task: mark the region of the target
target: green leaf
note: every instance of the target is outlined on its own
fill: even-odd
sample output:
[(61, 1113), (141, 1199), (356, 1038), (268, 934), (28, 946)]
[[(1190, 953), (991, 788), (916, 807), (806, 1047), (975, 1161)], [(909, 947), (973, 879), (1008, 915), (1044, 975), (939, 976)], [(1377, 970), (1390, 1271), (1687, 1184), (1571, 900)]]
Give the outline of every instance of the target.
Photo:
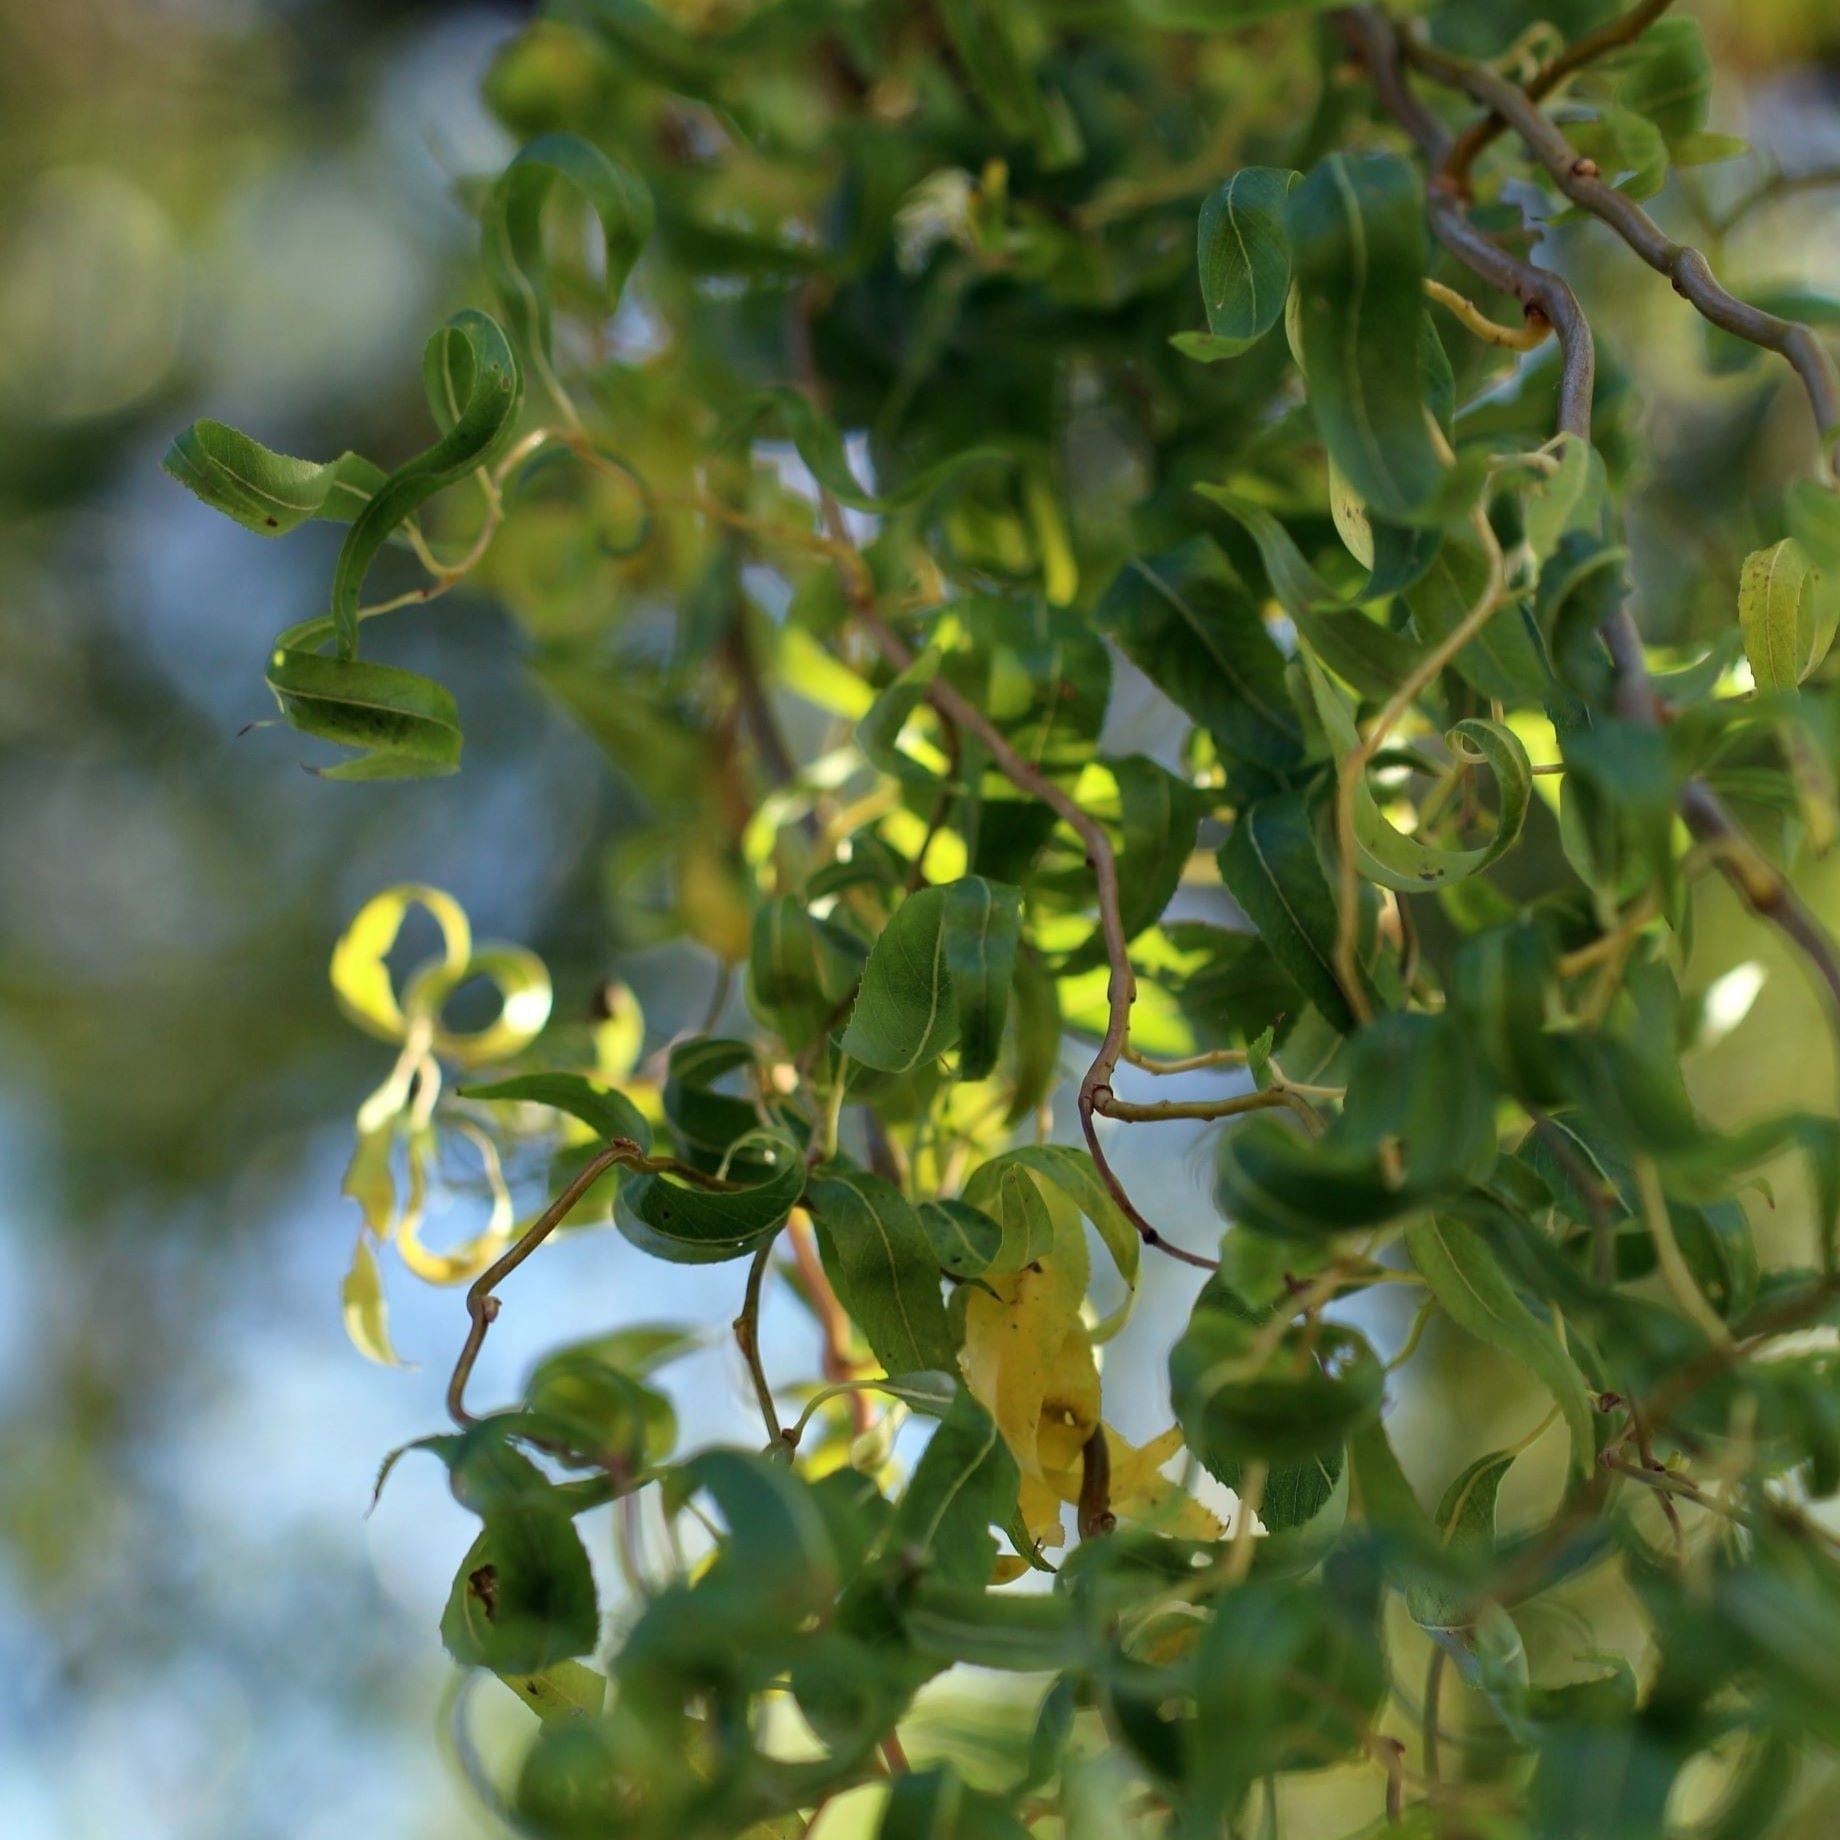
[(284, 634), (268, 665), (267, 682), (285, 719), (300, 732), (355, 751), (358, 757), (319, 771), (319, 777), (346, 782), (443, 776), (458, 771), (462, 745), (458, 713), (450, 693), (430, 679), (398, 667), (329, 656), (288, 643), (297, 633)]
[(1169, 1353), (1171, 1402), (1191, 1452), (1216, 1475), (1253, 1460), (1298, 1465), (1334, 1452), (1359, 1425), (1378, 1412), (1385, 1380), (1378, 1360), (1359, 1333), (1334, 1323), (1320, 1323), (1313, 1332), (1292, 1325), (1262, 1361), (1254, 1345), (1265, 1332), (1261, 1325), (1205, 1288), (1187, 1327)]
[(746, 997), (753, 1012), (773, 1024), (789, 1048), (799, 1052), (835, 1021), (840, 1007), (854, 990), (867, 954), (859, 938), (831, 920), (816, 918), (800, 898), (787, 893), (770, 901), (757, 911), (752, 926)]
[(951, 996), (945, 950), (945, 889), (928, 886), (906, 897), (872, 945), (849, 1021), (838, 1045), (848, 1057), (884, 1072), (906, 1073), (945, 1052), (955, 1044), (958, 1018)]
[(668, 1397), (621, 1367), (604, 1342), (589, 1341), (555, 1350), (538, 1363), (525, 1386), (525, 1399), (530, 1412), (566, 1439), (569, 1447), (605, 1467), (613, 1466), (628, 1474), (654, 1466), (669, 1456), (676, 1442), (677, 1417)]
[(1298, 298), (1296, 320), (1301, 360), (1313, 414), (1333, 460), (1371, 508), (1385, 519), (1417, 521), (1440, 489), (1444, 470), (1425, 426), (1426, 398), (1422, 351), (1425, 311), (1422, 284), (1429, 258), (1424, 203), (1418, 179), (1406, 161), (1387, 153), (1355, 157), (1337, 153), (1320, 163), (1289, 195), (1287, 215)]
[(690, 1160), (712, 1169), (732, 1160), (738, 1144), (758, 1131), (762, 1119), (752, 1099), (717, 1090), (719, 1082), (739, 1075), (745, 1092), (755, 1064), (754, 1048), (746, 1041), (703, 1036), (675, 1044), (669, 1053), (662, 1105)]
[(940, 1660), (1007, 1671), (1030, 1672), (1060, 1669), (1079, 1658), (1080, 1633), (1064, 1596), (999, 1594), (931, 1577), (920, 1580), (901, 1600), (900, 1617), (907, 1636), (919, 1651)]
[(206, 504), (262, 536), (281, 537), (308, 520), (350, 521), (362, 511), (386, 480), (383, 470), (352, 451), (324, 464), (297, 459), (272, 451), (236, 429), (214, 421), (200, 420), (174, 439), (163, 461), (164, 470)]
[(1002, 1254), (1006, 1229), (984, 1211), (958, 1198), (920, 1202), (916, 1210), (940, 1268), (957, 1279), (981, 1277)]
[[(1497, 813), (1494, 836), (1486, 844), (1465, 850), (1437, 846), (1397, 830), (1380, 811), (1368, 775), (1363, 771), (1353, 796), (1353, 826), (1357, 866), (1363, 878), (1403, 893), (1422, 893), (1481, 872), (1500, 858), (1517, 841), (1532, 798), (1533, 774), (1524, 746), (1511, 730), (1497, 722), (1472, 719), (1459, 722), (1447, 738), (1454, 752), (1479, 757), (1488, 768), (1496, 789)], [(1309, 663), (1309, 683), (1335, 758), (1345, 759), (1361, 744), (1349, 703), (1320, 669)]]
[[(1459, 1570), (1470, 1570), (1479, 1576), (1495, 1550), (1496, 1506), (1500, 1487), (1519, 1452), (1512, 1450), (1490, 1452), (1465, 1467), (1447, 1488), (1433, 1520), (1442, 1545)], [(1442, 1586), (1423, 1584), (1408, 1589), (1408, 1604), (1415, 1621), (1428, 1628), (1458, 1627), (1470, 1620), (1472, 1594)]]
[(757, 1180), (714, 1191), (668, 1175), (643, 1173), (629, 1176), (618, 1192), (614, 1222), (628, 1239), (651, 1255), (676, 1263), (718, 1262), (745, 1256), (781, 1226), (805, 1189), (806, 1172), (803, 1155), (795, 1143), (763, 1132), (748, 1147), (765, 1170)]
[(940, 1293), (939, 1265), (930, 1237), (915, 1211), (898, 1190), (879, 1178), (830, 1164), (812, 1177), (806, 1198), (817, 1233), (825, 1270), (838, 1296), (887, 1374), (953, 1369), (957, 1354)]
[(1678, 16), (1656, 21), (1644, 31), (1622, 60), (1624, 70), (1617, 94), (1623, 106), (1644, 117), (1659, 130), (1671, 149), (1695, 137), (1705, 128), (1713, 82), (1713, 65), (1697, 20)]
[(1301, 1139), (1292, 1128), (1257, 1116), (1237, 1126), (1222, 1139), (1216, 1173), (1215, 1200), (1223, 1215), (1238, 1225), (1269, 1235), (1308, 1240), (1387, 1222), (1422, 1205), (1424, 1196), (1391, 1183), (1374, 1154)]
[(995, 1067), (1008, 1011), (1010, 989), (1015, 973), (1021, 922), (1021, 893), (1015, 888), (970, 875), (945, 887), (941, 924), (944, 964), (955, 1008), (960, 1077), (969, 1080), (986, 1078)]
[(749, 1597), (777, 1604), (774, 1616), (795, 1621), (828, 1608), (840, 1584), (837, 1552), (811, 1484), (774, 1456), (729, 1449), (711, 1449), (689, 1460), (669, 1479), (667, 1500), (681, 1502), (697, 1491), (709, 1495), (728, 1530), (716, 1562), (726, 1576), (722, 1582), (737, 1584)]
[(1347, 1031), (1354, 1016), (1334, 971), (1337, 920), (1334, 896), (1324, 873), (1304, 793), (1297, 789), (1244, 807), (1218, 857), (1223, 880), (1280, 965), (1300, 991), (1337, 1030)]
[[(1465, 643), (1452, 661), (1453, 668), (1485, 696), (1516, 707), (1540, 707), (1553, 701), (1559, 690), (1538, 626), (1520, 598), (1512, 598), (1496, 608), (1475, 636)], [(1447, 536), (1422, 576), (1405, 593), (1415, 632), (1428, 649), (1444, 642), (1473, 610), (1488, 585), (1489, 565), (1477, 537), (1467, 531)]]
[[(484, 1528), (460, 1564), (441, 1623), (442, 1640), (457, 1662), (511, 1674), (534, 1674), (594, 1648), (600, 1631), (593, 1579), (585, 1549), (561, 1500), (529, 1460), (503, 1449), (493, 1461), (502, 1485), (483, 1505)], [(455, 1469), (456, 1494), (463, 1488), (459, 1468)]]
[(1496, 1094), (1479, 1059), (1466, 1021), (1451, 1016), (1395, 1011), (1384, 1014), (1351, 1038), (1338, 1069), (1346, 1083), (1342, 1112), (1321, 1139), (1325, 1151), (1366, 1153), (1380, 1168), (1383, 1147), (1391, 1145), (1393, 1155), (1388, 1184), (1403, 1202), (1485, 1179), (1497, 1155)]
[(1211, 334), (1210, 357), (1227, 357), (1255, 342), (1282, 318), (1290, 284), (1291, 257), (1285, 222), (1285, 200), (1300, 175), (1288, 170), (1257, 167), (1242, 169), (1209, 195), (1201, 210), (1198, 227), (1198, 259), (1201, 287)]
[(1536, 562), (1543, 566), (1571, 530), (1594, 531), (1601, 523), (1608, 484), (1602, 460), (1587, 440), (1568, 431), (1557, 436), (1551, 450), (1558, 463), (1553, 474), (1535, 477), (1523, 499), (1523, 526), (1527, 544)]
[(1371, 579), (1363, 593), (1348, 601), (1332, 593), (1316, 574), (1280, 522), (1261, 505), (1223, 488), (1202, 484), (1195, 491), (1233, 516), (1256, 542), (1269, 585), (1311, 651), (1326, 666), (1366, 696), (1384, 701), (1418, 666), (1425, 652), (1412, 639), (1383, 625), (1363, 611), (1359, 603), (1379, 593)]
[(440, 441), (388, 475), (354, 520), (335, 564), (330, 614), (341, 660), (353, 658), (357, 650), (359, 601), (365, 574), (389, 535), (431, 497), (489, 460), (509, 434), (520, 398), (521, 381), (517, 363), (501, 329), (488, 315), (464, 308), (432, 336), (424, 352), (423, 373), (432, 412), (443, 433)]
[(1004, 1275), (1021, 1271), (1053, 1251), (1054, 1226), (1045, 1201), (1034, 1179), (1020, 1163), (999, 1156), (980, 1166), (967, 1183), (963, 1203), (996, 1227), (996, 1238), (983, 1265), (973, 1275)]
[(505, 1682), (545, 1723), (599, 1715), (605, 1703), (606, 1676), (578, 1661), (560, 1661), (536, 1674), (503, 1676)]
[(1160, 556), (1133, 559), (1118, 573), (1094, 614), (1095, 622), (1170, 699), (1209, 731), (1224, 754), (1265, 766), (1284, 769), (1302, 758), (1302, 729), (1284, 686), (1284, 662), (1251, 597), (1214, 542), (1197, 537)]
[(552, 133), (531, 142), (512, 161), (494, 186), (484, 214), (482, 261), (513, 336), (547, 368), (552, 351), (551, 294), (542, 222), (545, 205), (560, 181), (570, 186), (590, 204), (603, 233), (605, 260), (598, 305), (605, 316), (617, 306), (627, 278), (654, 226), (652, 197), (643, 182), (589, 142), (573, 134)]
[(924, 887), (906, 898), (873, 944), (840, 1048), (852, 1059), (883, 1072), (907, 1073), (957, 1046), (966, 1045), (967, 1077), (987, 1073), (994, 1062), (1015, 967), (1021, 900), (1015, 891), (973, 876), (950, 885)]
[(894, 1777), (877, 1832), (877, 1840), (1027, 1840), (1029, 1831), (997, 1797), (967, 1787), (954, 1769), (944, 1764), (900, 1773)]
[(1552, 1325), (1534, 1314), (1517, 1295), (1482, 1236), (1475, 1229), (1453, 1220), (1433, 1217), (1406, 1229), (1407, 1255), (1446, 1313), (1458, 1326), (1528, 1368), (1554, 1398), (1571, 1436), (1573, 1470), (1582, 1476), (1591, 1473), (1596, 1456), (1591, 1398), (1579, 1368)]
[(1817, 589), (1819, 573), (1802, 545), (1792, 536), (1746, 557), (1740, 578), (1739, 617), (1746, 653), (1758, 691), (1794, 690), (1821, 662), (1833, 638), (1834, 628)]
[(911, 1551), (926, 1554), (933, 1574), (944, 1581), (982, 1587), (989, 1580), (995, 1555), (990, 1528), (1008, 1521), (1016, 1508), (1018, 1469), (993, 1419), (963, 1387), (926, 1446), (891, 1521), (885, 1545), (889, 1552)]
[(1318, 1770), (1361, 1749), (1387, 1690), (1387, 1666), (1372, 1591), (1337, 1577), (1329, 1585), (1260, 1578), (1223, 1597), (1199, 1644), (1194, 1663), (1194, 1715), (1187, 1728), (1185, 1785), (1198, 1832), (1222, 1833), (1255, 1782), (1278, 1771)]
[(939, 15), (974, 94), (1006, 137), (1035, 145), (1048, 169), (1067, 164), (1078, 155), (1078, 133), (1064, 106), (1057, 110), (1038, 79), (1032, 45), (1039, 46), (1039, 34), (1031, 31), (1029, 15), (999, 0), (941, 0)]
[(985, 444), (964, 449), (877, 493), (862, 486), (853, 470), (839, 427), (816, 408), (805, 393), (787, 384), (759, 390), (736, 404), (724, 417), (712, 443), (720, 450), (755, 438), (757, 429), (764, 423), (790, 442), (818, 484), (845, 507), (866, 512), (886, 513), (932, 499), (970, 470), (1013, 463), (1013, 457), (1001, 446)]
[(457, 1096), (492, 1103), (519, 1103), (544, 1105), (566, 1113), (588, 1125), (601, 1140), (628, 1138), (648, 1153), (652, 1142), (650, 1125), (634, 1104), (616, 1089), (605, 1087), (577, 1073), (534, 1073), (491, 1084), (460, 1086)]

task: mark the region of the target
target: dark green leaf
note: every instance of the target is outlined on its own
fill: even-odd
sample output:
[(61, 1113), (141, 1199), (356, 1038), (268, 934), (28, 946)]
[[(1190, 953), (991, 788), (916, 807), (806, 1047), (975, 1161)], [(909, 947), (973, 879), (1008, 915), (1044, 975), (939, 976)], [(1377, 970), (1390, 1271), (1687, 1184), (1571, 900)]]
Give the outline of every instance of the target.
[(1412, 168), (1396, 155), (1332, 155), (1312, 170), (1289, 195), (1287, 217), (1298, 297), (1296, 321), (1300, 355), (1313, 413), (1333, 460), (1370, 507), (1384, 519), (1417, 520), (1440, 489), (1444, 472), (1425, 426), (1426, 396), (1422, 357), (1427, 236), (1423, 194)]
[(899, 1191), (880, 1179), (831, 1164), (812, 1178), (807, 1197), (826, 1271), (835, 1291), (888, 1374), (954, 1368), (957, 1354), (940, 1295), (939, 1262), (922, 1221)]

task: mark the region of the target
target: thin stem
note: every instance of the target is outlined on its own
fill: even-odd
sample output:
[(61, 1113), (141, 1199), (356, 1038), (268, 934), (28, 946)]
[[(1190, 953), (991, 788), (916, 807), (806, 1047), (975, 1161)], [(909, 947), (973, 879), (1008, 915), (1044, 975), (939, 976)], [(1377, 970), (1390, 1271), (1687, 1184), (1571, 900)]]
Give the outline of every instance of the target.
[(732, 1324), (734, 1334), (750, 1373), (757, 1401), (770, 1443), (783, 1451), (788, 1441), (779, 1419), (770, 1382), (765, 1372), (759, 1345), (759, 1319), (762, 1290), (777, 1234), (762, 1242), (750, 1265), (742, 1310)]
[(1245, 1464), (1241, 1471), (1232, 1541), (1222, 1575), (1222, 1582), (1229, 1588), (1242, 1584), (1250, 1571), (1255, 1554), (1254, 1527), (1269, 1475), (1269, 1465), (1263, 1460), (1255, 1460)]
[(1602, 179), (1594, 162), (1584, 159), (1527, 93), (1483, 64), (1448, 54), (1411, 37), (1398, 40), (1407, 62), (1491, 108), (1511, 127), (1567, 197), (1611, 227), (1641, 260), (1663, 275), (1710, 322), (1740, 338), (1783, 356), (1799, 374), (1809, 399), (1820, 442), (1831, 442), (1840, 426), (1840, 372), (1812, 329), (1736, 299), (1718, 281), (1700, 250), (1671, 240), (1637, 203)]
[(1155, 1057), (1136, 1050), (1127, 1041), (1121, 1056), (1129, 1064), (1154, 1075), (1172, 1075), (1224, 1066), (1245, 1066), (1248, 1060), (1248, 1051), (1242, 1048), (1211, 1050), (1184, 1057)]
[(1520, 352), (1530, 352), (1546, 341), (1553, 331), (1542, 313), (1519, 327), (1505, 326), (1491, 319), (1463, 294), (1427, 276), (1423, 285), (1427, 297), (1445, 308), (1471, 333), (1491, 345)]
[(1730, 1342), (1730, 1330), (1707, 1300), (1693, 1276), (1676, 1237), (1659, 1171), (1651, 1157), (1637, 1156), (1634, 1162), (1634, 1173), (1646, 1223), (1656, 1251), (1660, 1272), (1679, 1309), (1716, 1345)]
[(1359, 877), (1354, 822), (1356, 793), (1370, 764), (1391, 731), (1435, 678), (1484, 627), (1506, 597), (1505, 561), (1488, 519), (1486, 502), (1477, 503), (1471, 522), (1483, 547), (1488, 572), (1480, 594), (1461, 620), (1399, 685), (1361, 741), (1339, 762), (1336, 811), (1339, 862), (1338, 925), (1334, 954), (1336, 973), (1351, 1007), (1361, 1022), (1371, 1021), (1372, 1009), (1359, 965)]
[(466, 1297), (471, 1326), (447, 1387), (446, 1402), (450, 1417), (463, 1428), (475, 1422), (464, 1406), (464, 1391), (490, 1325), (497, 1319), (501, 1305), (494, 1293), (497, 1286), (531, 1256), (608, 1169), (619, 1166), (647, 1173), (670, 1173), (709, 1188), (726, 1186), (669, 1158), (652, 1158), (630, 1139), (612, 1139), (591, 1158), (521, 1237), (474, 1281)]
[(1105, 1430), (1102, 1425), (1096, 1426), (1081, 1449), (1082, 1476), (1077, 1509), (1077, 1526), (1082, 1542), (1111, 1532), (1116, 1523), (1110, 1504), (1110, 1459)]
[[(1523, 93), (1530, 102), (1538, 102), (1590, 63), (1637, 40), (1669, 7), (1673, 0), (1642, 0), (1627, 12), (1571, 43), (1530, 78)], [(1467, 192), (1469, 172), (1476, 158), (1510, 123), (1505, 115), (1493, 110), (1458, 136), (1443, 164), (1444, 177), (1459, 190)]]
[[(801, 1285), (819, 1321), (822, 1334), (821, 1372), (827, 1383), (836, 1384), (854, 1379), (857, 1365), (850, 1352), (850, 1322), (824, 1272), (807, 1218), (797, 1209), (790, 1218), (788, 1232)], [(848, 1394), (854, 1433), (859, 1436), (871, 1426), (870, 1405), (865, 1393), (855, 1389)]]
[(1095, 1106), (1106, 1116), (1126, 1122), (1161, 1122), (1181, 1120), (1215, 1120), (1288, 1105), (1290, 1101), (1284, 1091), (1274, 1088), (1213, 1100), (1134, 1103), (1119, 1100), (1108, 1092)]
[(1422, 1765), (1427, 1781), (1436, 1786), (1440, 1780), (1439, 1729), (1438, 1722), (1442, 1680), (1447, 1657), (1444, 1648), (1434, 1640), (1428, 1661), (1424, 1692), (1424, 1705), (1421, 1727)]

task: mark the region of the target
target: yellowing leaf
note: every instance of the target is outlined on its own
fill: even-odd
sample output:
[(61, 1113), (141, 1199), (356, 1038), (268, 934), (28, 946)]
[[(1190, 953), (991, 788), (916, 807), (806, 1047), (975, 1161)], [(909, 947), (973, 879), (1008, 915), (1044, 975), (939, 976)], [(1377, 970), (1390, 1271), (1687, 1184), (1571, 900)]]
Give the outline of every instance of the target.
[(480, 1233), (443, 1253), (428, 1248), (420, 1238), (425, 1187), (425, 1161), (433, 1147), (431, 1131), (417, 1133), (410, 1145), (412, 1198), (396, 1228), (396, 1246), (405, 1264), (415, 1275), (434, 1285), (467, 1284), (495, 1260), (513, 1238), (514, 1210), (496, 1146), (484, 1132), (464, 1123), (459, 1128), (477, 1147), (492, 1201), (488, 1224)]
[(362, 907), (334, 948), (330, 971), (332, 985), (342, 1007), (353, 1022), (385, 1040), (401, 1041), (409, 1026), (397, 998), (386, 961), (411, 907), (422, 906), (441, 928), (444, 948), (440, 966), (459, 980), (472, 952), (471, 930), (465, 912), (450, 895), (426, 885), (404, 884), (379, 893)]
[[(433, 1048), (440, 1054), (469, 1067), (505, 1060), (517, 1055), (539, 1035), (549, 1019), (554, 994), (544, 962), (525, 948), (507, 945), (477, 947), (457, 974), (444, 963), (419, 972), (405, 991), (405, 1004), (410, 1016), (431, 1020)], [(501, 1008), (495, 1020), (477, 1031), (454, 1032), (439, 1024), (441, 1008), (456, 989), (477, 976), (497, 986)]]
[(1746, 655), (1758, 690), (1794, 690), (1821, 661), (1833, 637), (1833, 624), (1816, 589), (1820, 577), (1803, 546), (1793, 536), (1747, 556), (1740, 580), (1739, 613)]
[(637, 998), (624, 982), (612, 982), (601, 987), (600, 1000), (606, 1011), (605, 1017), (594, 1026), (593, 1037), (596, 1073), (606, 1084), (617, 1084), (627, 1079), (637, 1065), (643, 1049), (644, 1017)]
[(341, 1285), (341, 1297), (345, 1329), (355, 1348), (367, 1358), (382, 1365), (401, 1368), (405, 1366), (394, 1350), (389, 1337), (387, 1308), (377, 1261), (367, 1240), (361, 1235), (354, 1249), (352, 1263)]
[(1219, 1540), (1226, 1530), (1218, 1518), (1162, 1472), (1162, 1467), (1184, 1447), (1180, 1426), (1176, 1426), (1140, 1447), (1134, 1447), (1109, 1425), (1105, 1427), (1110, 1463), (1111, 1486), (1110, 1507), (1120, 1519), (1153, 1523), (1162, 1532), (1182, 1539)]
[(993, 1279), (967, 1296), (961, 1367), (969, 1390), (993, 1417), (1021, 1472), (1018, 1508), (1030, 1535), (1045, 1545), (1061, 1544), (1061, 1487), (1053, 1478), (1079, 1466), (1080, 1450), (1099, 1423), (1100, 1387), (1089, 1334), (1079, 1318), (1089, 1270), (1083, 1231), (1073, 1210), (1055, 1194), (1046, 1198), (1055, 1224), (1054, 1249), (1027, 1269)]

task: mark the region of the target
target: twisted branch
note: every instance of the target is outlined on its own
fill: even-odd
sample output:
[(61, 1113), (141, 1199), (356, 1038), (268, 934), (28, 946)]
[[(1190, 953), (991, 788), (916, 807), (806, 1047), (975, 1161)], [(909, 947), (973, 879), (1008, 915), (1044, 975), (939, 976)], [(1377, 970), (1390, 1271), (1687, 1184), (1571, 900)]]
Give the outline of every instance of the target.
[[(1447, 132), (1409, 87), (1401, 60), (1408, 61), (1488, 105), (1527, 143), (1568, 196), (1609, 224), (1713, 322), (1787, 357), (1801, 375), (1822, 433), (1840, 422), (1840, 381), (1832, 362), (1809, 329), (1740, 303), (1718, 284), (1700, 252), (1671, 242), (1634, 202), (1604, 185), (1524, 91), (1483, 66), (1408, 41), (1385, 16), (1370, 8), (1351, 8), (1335, 15), (1344, 39), (1368, 72), (1381, 102), (1432, 165), (1447, 171), (1452, 146)], [(1473, 271), (1552, 317), (1564, 353), (1558, 427), (1588, 440), (1595, 343), (1575, 295), (1561, 278), (1504, 252), (1471, 224), (1447, 186), (1434, 182), (1428, 196), (1429, 219), (1439, 240)], [(1840, 1028), (1840, 954), (1828, 933), (1701, 780), (1692, 778), (1682, 790), (1679, 807), (1693, 837), (1714, 849), (1719, 866), (1752, 914), (1776, 928), (1804, 957), (1824, 990), (1836, 1028)], [(1651, 727), (1665, 718), (1648, 672), (1641, 636), (1627, 599), (1608, 615), (1600, 630), (1613, 665), (1617, 714)]]

